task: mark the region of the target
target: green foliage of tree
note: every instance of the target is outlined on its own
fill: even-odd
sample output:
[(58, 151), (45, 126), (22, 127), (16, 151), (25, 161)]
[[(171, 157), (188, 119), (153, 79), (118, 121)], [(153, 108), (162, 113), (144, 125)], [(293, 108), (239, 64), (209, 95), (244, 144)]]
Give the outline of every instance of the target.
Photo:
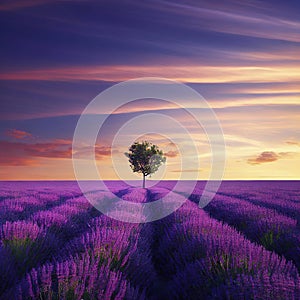
[(159, 150), (158, 146), (151, 143), (147, 141), (143, 141), (141, 142), (136, 142), (129, 147), (129, 152), (124, 154), (129, 158), (130, 167), (133, 171), (139, 173), (143, 174), (143, 188), (145, 188), (145, 177), (156, 172), (162, 164), (166, 162), (166, 158), (162, 150)]

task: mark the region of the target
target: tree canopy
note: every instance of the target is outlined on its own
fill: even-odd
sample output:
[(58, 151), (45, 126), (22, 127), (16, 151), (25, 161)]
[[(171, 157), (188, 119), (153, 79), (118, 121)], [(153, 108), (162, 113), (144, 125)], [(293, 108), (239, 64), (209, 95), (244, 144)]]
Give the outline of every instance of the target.
[(143, 175), (143, 187), (145, 187), (145, 177), (156, 172), (162, 164), (166, 162), (166, 157), (164, 156), (163, 151), (158, 148), (158, 146), (151, 143), (147, 141), (143, 141), (141, 142), (136, 142), (129, 147), (129, 152), (125, 154), (129, 159), (130, 166), (133, 172), (142, 173)]

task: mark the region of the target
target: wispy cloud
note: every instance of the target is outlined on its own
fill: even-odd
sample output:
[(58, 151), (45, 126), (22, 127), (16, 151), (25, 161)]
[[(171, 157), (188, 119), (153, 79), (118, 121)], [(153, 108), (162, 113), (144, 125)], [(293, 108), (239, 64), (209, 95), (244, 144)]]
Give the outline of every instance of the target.
[(6, 11), (22, 9), (24, 8), (38, 6), (46, 4), (55, 2), (55, 0), (4, 0), (0, 5), (0, 11)]
[(81, 80), (87, 80), (92, 81), (96, 80), (116, 82), (122, 81), (138, 77), (165, 77), (184, 82), (195, 83), (210, 83), (243, 82), (275, 82), (298, 81), (300, 76), (300, 62), (296, 64), (278, 67), (266, 64), (265, 66), (257, 66), (253, 65), (245, 66), (222, 66), (184, 65), (172, 65), (164, 66), (160, 65), (144, 66), (120, 65), (102, 66), (91, 66), (60, 68), (50, 68), (35, 70), (26, 70), (13, 72), (9, 72), (0, 74), (0, 80), (50, 80), (58, 81)]
[(201, 171), (204, 169), (187, 169), (183, 170), (177, 169), (176, 170), (172, 170), (171, 172), (178, 173), (183, 173), (181, 172), (188, 173), (196, 173)]
[(293, 145), (300, 146), (300, 142), (296, 141), (288, 140), (290, 141), (286, 141), (286, 144), (291, 145)]
[[(200, 28), (217, 32), (260, 38), (298, 42), (300, 41), (299, 31), (300, 29), (300, 22), (286, 20), (285, 18), (273, 16), (274, 11), (269, 6), (268, 10), (264, 10), (263, 2), (259, 2), (259, 4), (251, 7), (249, 3), (238, 5), (238, 1), (230, 1), (230, 3), (215, 3), (203, 5), (202, 2), (190, 1), (187, 3), (177, 3), (173, 1), (154, 1), (147, 4), (150, 8), (180, 17), (180, 25), (185, 28), (196, 29)], [(172, 24), (176, 23), (176, 18), (164, 19), (165, 23)], [(215, 22), (211, 20), (217, 20)]]

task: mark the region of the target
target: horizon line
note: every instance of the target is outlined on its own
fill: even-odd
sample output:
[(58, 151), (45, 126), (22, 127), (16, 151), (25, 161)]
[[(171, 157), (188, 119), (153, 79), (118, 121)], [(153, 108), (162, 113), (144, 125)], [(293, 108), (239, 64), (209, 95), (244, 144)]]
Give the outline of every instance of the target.
[[(37, 180), (27, 179), (23, 179), (17, 180), (19, 179), (14, 179), (12, 180), (0, 180), (0, 182), (67, 182), (89, 181), (93, 182), (94, 181), (105, 181), (132, 182), (139, 182), (142, 180), (126, 180), (126, 181), (119, 179), (107, 179), (103, 180), (91, 179), (84, 180), (58, 179), (43, 179)], [(293, 178), (289, 179), (285, 178), (281, 179), (267, 178), (263, 179), (225, 179), (221, 180), (221, 182), (226, 181), (300, 181), (300, 178), (298, 179)], [(157, 182), (166, 181), (195, 181), (199, 182), (212, 181), (220, 181), (218, 180), (212, 180), (206, 179), (196, 180), (192, 179), (182, 180), (171, 179), (167, 179), (165, 180), (147, 180), (152, 182), (157, 181)]]

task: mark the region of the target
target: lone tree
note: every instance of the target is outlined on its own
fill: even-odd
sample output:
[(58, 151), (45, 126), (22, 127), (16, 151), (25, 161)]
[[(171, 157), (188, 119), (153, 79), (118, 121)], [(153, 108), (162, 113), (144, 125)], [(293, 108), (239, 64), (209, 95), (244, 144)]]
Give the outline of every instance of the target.
[(143, 188), (145, 188), (145, 179), (147, 175), (155, 173), (158, 170), (162, 163), (166, 163), (166, 158), (164, 155), (162, 150), (159, 150), (158, 146), (154, 145), (146, 140), (141, 142), (136, 142), (129, 147), (129, 152), (125, 154), (129, 159), (130, 166), (133, 172), (142, 173), (143, 175)]

